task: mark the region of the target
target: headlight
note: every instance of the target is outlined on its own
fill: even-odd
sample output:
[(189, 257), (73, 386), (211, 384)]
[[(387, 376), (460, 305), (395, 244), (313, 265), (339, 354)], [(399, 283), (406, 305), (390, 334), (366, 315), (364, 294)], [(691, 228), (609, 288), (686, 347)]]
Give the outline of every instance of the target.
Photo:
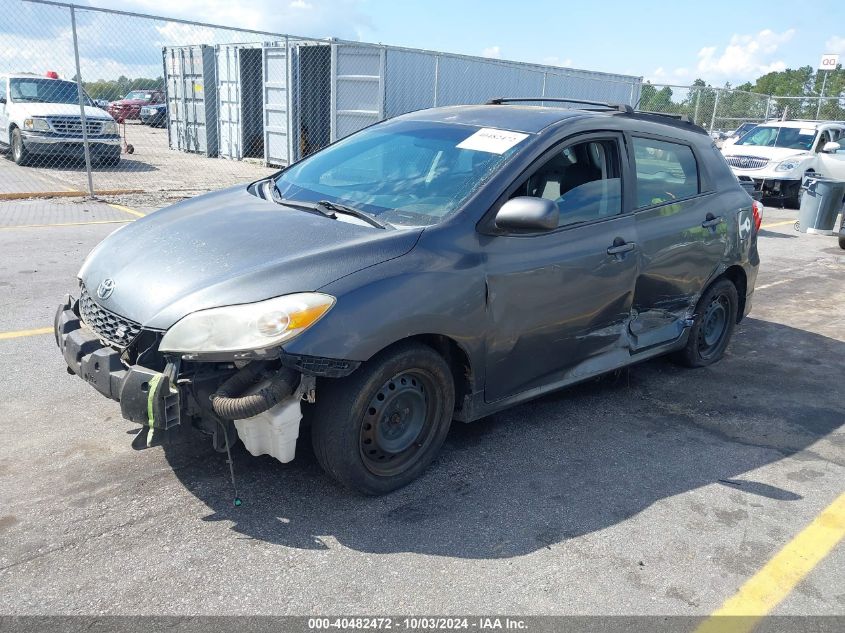
[(800, 165), (801, 159), (794, 158), (792, 159), (787, 159), (778, 164), (775, 171), (790, 171), (794, 169)]
[(108, 120), (103, 123), (102, 134), (115, 135), (119, 133), (118, 125), (116, 121), (112, 120)]
[(255, 303), (229, 306), (198, 311), (185, 316), (166, 332), (158, 349), (168, 352), (231, 352), (268, 349), (293, 338), (310, 327), (331, 309), (335, 303), (335, 297), (319, 293), (297, 293)]
[(24, 120), (24, 128), (29, 130), (41, 132), (49, 132), (50, 128), (46, 120), (38, 118), (29, 118)]

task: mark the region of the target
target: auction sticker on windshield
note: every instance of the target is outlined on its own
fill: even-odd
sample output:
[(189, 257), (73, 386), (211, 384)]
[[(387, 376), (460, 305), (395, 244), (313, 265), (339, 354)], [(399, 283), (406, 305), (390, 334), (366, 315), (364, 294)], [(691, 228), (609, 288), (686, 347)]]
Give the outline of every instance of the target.
[(458, 148), (485, 152), (497, 154), (502, 154), (529, 136), (527, 134), (489, 128), (481, 128), (456, 146)]

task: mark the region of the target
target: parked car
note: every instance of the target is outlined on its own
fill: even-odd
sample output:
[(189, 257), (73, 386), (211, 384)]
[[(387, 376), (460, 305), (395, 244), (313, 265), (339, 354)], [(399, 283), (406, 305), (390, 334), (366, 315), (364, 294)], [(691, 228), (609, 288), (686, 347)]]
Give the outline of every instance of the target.
[[(26, 165), (36, 158), (82, 158), (84, 154), (82, 121), (77, 84), (57, 77), (28, 74), (0, 75), (0, 148), (10, 152), (13, 160), (19, 165)], [(102, 164), (113, 165), (119, 163), (121, 148), (118, 127), (114, 120), (103, 111), (95, 107), (89, 97), (83, 94), (86, 128), (92, 158)]]
[(108, 111), (116, 121), (121, 122), (128, 120), (136, 120), (140, 119), (140, 110), (144, 106), (161, 103), (164, 103), (165, 97), (163, 91), (157, 90), (133, 90), (121, 99), (114, 101), (109, 104)]
[(763, 196), (793, 206), (798, 207), (802, 180), (808, 173), (845, 180), (845, 153), (839, 152), (845, 142), (845, 125), (833, 122), (777, 121), (758, 125), (733, 144), (721, 149), (728, 163), (736, 174), (748, 176), (754, 180), (756, 189), (762, 192)]
[(453, 419), (469, 422), (571, 384), (666, 353), (692, 368), (720, 360), (739, 321), (750, 311), (759, 262), (757, 243), (762, 208), (745, 193), (704, 130), (690, 123), (624, 108), (606, 110), (545, 108), (495, 101), (489, 105), (437, 108), (406, 114), (359, 131), (272, 176), (188, 200), (149, 215), (113, 233), (90, 253), (79, 272), (79, 298), (67, 296), (56, 312), (55, 337), (69, 368), (104, 395), (119, 401), (123, 417), (143, 425), (135, 445), (154, 445), (158, 433), (177, 424), (192, 425), (213, 436), (216, 448), (226, 450), (239, 436), (251, 453), (291, 460), (304, 407), (316, 456), (328, 475), (367, 495), (392, 491), (419, 476), (439, 451)]
[(156, 105), (143, 106), (140, 111), (140, 119), (142, 123), (155, 127), (165, 127), (167, 123), (167, 107), (165, 103), (155, 104)]
[(739, 139), (746, 134), (759, 125), (759, 123), (753, 122), (745, 122), (735, 129), (726, 133), (725, 137), (721, 139), (721, 145), (717, 144), (717, 146), (722, 147), (728, 146), (734, 144)]

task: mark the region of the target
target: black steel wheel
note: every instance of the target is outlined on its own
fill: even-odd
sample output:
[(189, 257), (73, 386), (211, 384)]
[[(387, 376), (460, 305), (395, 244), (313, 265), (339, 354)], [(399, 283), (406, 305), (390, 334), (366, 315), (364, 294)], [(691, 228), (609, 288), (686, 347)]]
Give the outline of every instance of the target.
[(693, 324), (685, 347), (675, 355), (676, 360), (689, 367), (700, 367), (709, 365), (721, 359), (730, 340), (737, 320), (738, 306), (738, 296), (736, 286), (729, 279), (722, 279), (717, 281), (705, 291), (698, 303)]
[(312, 441), (317, 459), (326, 472), (342, 484), (365, 494), (384, 494), (405, 485), (420, 475), (435, 457), (447, 435), (454, 408), (454, 383), (447, 363), (434, 349), (419, 343), (407, 343), (391, 348), (371, 359), (347, 378), (321, 380), (317, 387), (317, 399), (312, 416)]
[[(403, 470), (432, 440), (437, 417), (438, 399), (433, 379), (424, 372), (412, 370), (403, 372), (387, 380), (371, 399), (362, 423), (359, 446), (361, 457), (368, 470), (379, 476), (389, 476)], [(436, 400), (429, 406), (429, 398)]]

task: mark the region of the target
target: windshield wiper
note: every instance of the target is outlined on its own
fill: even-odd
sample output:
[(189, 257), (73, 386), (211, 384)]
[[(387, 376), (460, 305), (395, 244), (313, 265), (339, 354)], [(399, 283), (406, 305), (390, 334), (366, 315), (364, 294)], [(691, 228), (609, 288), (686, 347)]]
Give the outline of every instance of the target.
[(314, 213), (318, 213), (326, 217), (336, 219), (337, 213), (348, 215), (361, 219), (373, 226), (382, 229), (395, 228), (391, 224), (381, 221), (369, 214), (353, 207), (326, 200), (322, 200), (318, 202), (313, 202), (285, 199), (281, 194), (278, 185), (274, 182), (271, 190), (274, 199), (277, 203), (297, 208)]
[(361, 219), (375, 227), (384, 229), (389, 228), (394, 228), (390, 224), (377, 219), (376, 217), (361, 210), (350, 206), (326, 200), (320, 200), (317, 204), (321, 207), (330, 211), (341, 213)]

